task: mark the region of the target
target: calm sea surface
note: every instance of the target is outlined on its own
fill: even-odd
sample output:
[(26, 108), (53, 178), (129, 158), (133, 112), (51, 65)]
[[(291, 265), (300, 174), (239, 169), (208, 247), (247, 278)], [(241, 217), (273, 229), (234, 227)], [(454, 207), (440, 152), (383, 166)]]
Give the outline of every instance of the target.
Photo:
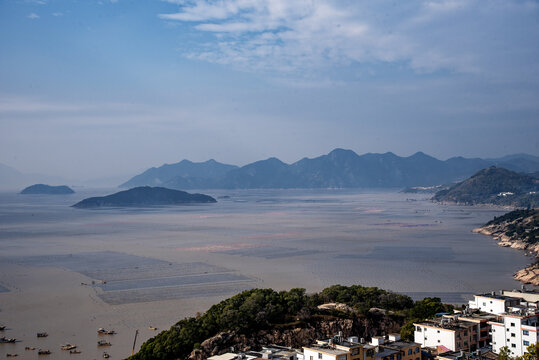
[[(84, 198), (116, 192), (112, 189), (108, 191), (79, 190), (76, 194), (63, 196), (27, 195), (0, 193), (0, 324), (8, 320), (26, 329), (17, 336), (33, 338), (39, 319), (30, 316), (29, 310), (39, 306), (40, 313), (61, 311), (67, 307), (54, 296), (64, 299), (66, 306), (80, 307), (73, 316), (81, 316), (80, 324), (65, 332), (73, 332), (88, 319), (93, 334), (102, 319), (110, 319), (111, 325), (130, 333), (116, 342), (123, 347), (119, 354), (129, 353), (133, 329), (153, 321), (168, 326), (180, 318), (204, 310), (210, 305), (241, 290), (256, 287), (283, 289), (302, 287), (310, 291), (317, 291), (334, 284), (375, 286), (408, 294), (415, 298), (438, 296), (450, 303), (464, 302), (473, 293), (520, 287), (511, 275), (531, 261), (522, 252), (500, 247), (489, 237), (471, 233), (472, 229), (505, 212), (500, 208), (441, 205), (428, 201), (429, 195), (403, 194), (393, 191), (363, 190), (207, 190), (203, 192), (217, 198), (217, 204), (158, 207), (139, 209), (76, 209), (69, 206)], [(40, 328), (69, 327), (50, 320)], [(81, 340), (73, 334), (75, 342), (93, 344), (95, 340)], [(142, 313), (139, 320), (122, 318)], [(2, 344), (0, 356), (10, 351)], [(167, 309), (177, 309), (174, 314), (166, 313)]]

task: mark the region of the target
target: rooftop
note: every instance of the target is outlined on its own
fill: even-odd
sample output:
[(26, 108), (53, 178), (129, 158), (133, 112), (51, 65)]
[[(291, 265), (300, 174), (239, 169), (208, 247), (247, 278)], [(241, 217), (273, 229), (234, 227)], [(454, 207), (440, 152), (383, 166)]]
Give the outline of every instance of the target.
[(411, 347), (416, 346), (422, 346), (419, 344), (414, 342), (404, 341), (400, 340), (402, 341), (389, 342), (385, 343), (380, 346), (390, 348), (395, 348), (402, 349)]
[(469, 322), (450, 319), (442, 318), (437, 319), (432, 319), (417, 323), (413, 323), (416, 325), (428, 326), (442, 329), (453, 330), (469, 329), (471, 327), (477, 326), (473, 323)]
[(344, 350), (336, 349), (327, 345), (324, 345), (315, 344), (308, 346), (304, 346), (303, 349), (307, 349), (314, 350), (314, 351), (327, 353), (335, 355), (343, 355), (348, 353), (348, 351)]

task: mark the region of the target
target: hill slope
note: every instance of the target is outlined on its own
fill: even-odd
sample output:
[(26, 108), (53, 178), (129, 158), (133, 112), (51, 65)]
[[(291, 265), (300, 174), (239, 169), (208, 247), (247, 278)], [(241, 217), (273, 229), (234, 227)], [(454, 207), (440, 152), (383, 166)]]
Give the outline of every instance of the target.
[(215, 199), (207, 195), (201, 194), (191, 194), (183, 191), (168, 189), (160, 187), (137, 187), (132, 189), (123, 191), (110, 195), (102, 197), (93, 197), (85, 199), (74, 205), (72, 207), (81, 208), (114, 207), (132, 207), (143, 206), (166, 205), (188, 204), (197, 203), (216, 203)]
[(461, 182), (446, 190), (439, 191), (432, 199), (441, 202), (453, 202), (471, 205), (476, 204), (486, 204), (505, 205), (521, 207), (535, 207), (539, 205), (539, 180), (527, 175), (517, 173), (503, 168), (493, 167), (481, 170), (465, 181)]
[(74, 192), (72, 189), (65, 185), (57, 186), (52, 186), (44, 184), (36, 184), (25, 188), (21, 192), (21, 194), (73, 194)]
[(215, 180), (220, 178), (230, 171), (237, 168), (237, 166), (220, 163), (212, 159), (205, 162), (195, 163), (188, 160), (183, 160), (174, 164), (165, 164), (157, 168), (151, 168), (120, 185), (120, 187), (129, 188), (139, 186), (165, 186), (171, 188), (182, 188), (186, 189), (195, 188), (210, 188)]

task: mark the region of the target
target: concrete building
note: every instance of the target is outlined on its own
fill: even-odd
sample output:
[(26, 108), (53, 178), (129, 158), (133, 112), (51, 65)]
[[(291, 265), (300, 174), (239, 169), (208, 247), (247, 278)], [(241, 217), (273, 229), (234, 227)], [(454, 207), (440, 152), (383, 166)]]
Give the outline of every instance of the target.
[[(450, 317), (443, 317), (432, 319), (419, 323), (414, 323), (415, 328), (414, 335), (414, 341), (423, 347), (434, 348), (442, 347), (451, 351), (458, 351), (462, 350), (471, 351), (478, 349), (480, 339), (485, 342), (488, 340), (481, 336), (481, 323), (474, 321), (468, 321), (468, 319), (460, 319), (458, 315)], [(484, 324), (489, 324), (486, 320)], [(488, 330), (486, 334), (488, 337)]]
[(493, 293), (474, 295), (474, 300), (470, 300), (468, 305), (470, 309), (476, 309), (482, 312), (499, 315), (506, 312), (510, 307), (515, 306), (520, 304), (521, 299), (504, 295)]
[(340, 334), (330, 339), (322, 340), (317, 340), (315, 344), (303, 347), (304, 360), (375, 360), (374, 356), (376, 347), (359, 341), (358, 337), (351, 337), (346, 340), (343, 339), (341, 334)]
[(421, 344), (401, 340), (400, 334), (390, 334), (387, 340), (383, 337), (373, 337), (371, 341), (371, 345), (376, 346), (375, 357), (376, 360), (421, 360)]
[(489, 324), (491, 325), (492, 349), (495, 353), (499, 353), (502, 348), (507, 346), (510, 352), (511, 356), (521, 356), (527, 352), (527, 347), (538, 342), (539, 320), (539, 312), (535, 309), (531, 308), (523, 309), (519, 307), (515, 307), (509, 312), (502, 314), (500, 320), (490, 321)]

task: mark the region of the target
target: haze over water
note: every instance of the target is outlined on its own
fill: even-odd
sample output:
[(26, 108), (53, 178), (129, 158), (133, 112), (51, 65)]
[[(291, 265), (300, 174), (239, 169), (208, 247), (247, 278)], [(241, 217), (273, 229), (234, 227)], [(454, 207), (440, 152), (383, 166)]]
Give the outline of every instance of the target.
[[(137, 347), (156, 332), (149, 329), (150, 325), (166, 329), (180, 319), (204, 311), (211, 305), (244, 289), (256, 287), (270, 287), (278, 290), (302, 287), (313, 293), (333, 284), (375, 286), (408, 294), (417, 299), (426, 296), (438, 296), (450, 303), (463, 302), (472, 293), (520, 287), (511, 275), (530, 261), (521, 251), (499, 247), (490, 237), (471, 233), (472, 229), (505, 212), (500, 208), (442, 205), (429, 202), (429, 195), (402, 194), (395, 191), (361, 190), (212, 190), (203, 192), (219, 199), (216, 204), (130, 209), (82, 210), (68, 207), (85, 197), (113, 192), (85, 192), (64, 196), (28, 196), (0, 193), (0, 324), (7, 324), (9, 329), (1, 335), (24, 340), (20, 343), (0, 345), (0, 357), (15, 352), (24, 358), (35, 358), (35, 352), (25, 351), (24, 346), (50, 348), (56, 358), (68, 358), (69, 354), (60, 350), (60, 345), (67, 342), (78, 344), (84, 355), (100, 357), (103, 350), (97, 347), (97, 327), (114, 328), (119, 334), (106, 339), (114, 344), (105, 351), (118, 358), (130, 355), (135, 329), (141, 329)], [(49, 331), (49, 338), (36, 339), (36, 332)]]

